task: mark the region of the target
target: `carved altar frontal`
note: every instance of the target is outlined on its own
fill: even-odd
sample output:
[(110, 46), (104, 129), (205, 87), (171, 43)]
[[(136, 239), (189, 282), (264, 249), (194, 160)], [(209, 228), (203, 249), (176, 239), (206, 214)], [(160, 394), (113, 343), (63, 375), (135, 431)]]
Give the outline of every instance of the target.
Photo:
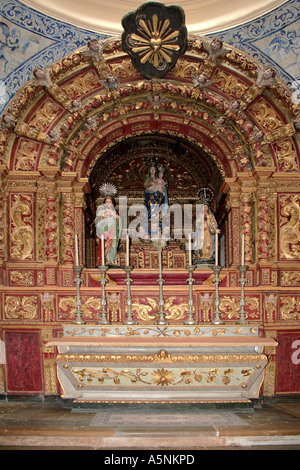
[(80, 402), (121, 403), (147, 403), (151, 402), (184, 403), (220, 402), (225, 403), (246, 402), (259, 397), (259, 391), (263, 381), (264, 371), (268, 360), (263, 348), (277, 345), (273, 338), (260, 338), (258, 325), (237, 326), (195, 325), (177, 325), (159, 326), (153, 325), (121, 325), (87, 325), (81, 326), (65, 325), (63, 338), (49, 341), (48, 346), (58, 346), (57, 364), (58, 376), (62, 389), (62, 397)]

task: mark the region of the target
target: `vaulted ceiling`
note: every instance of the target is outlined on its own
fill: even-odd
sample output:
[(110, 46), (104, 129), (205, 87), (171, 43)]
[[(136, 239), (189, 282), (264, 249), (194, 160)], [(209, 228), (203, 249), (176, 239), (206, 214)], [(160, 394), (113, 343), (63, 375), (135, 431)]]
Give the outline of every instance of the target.
[[(92, 31), (114, 34), (122, 33), (121, 19), (128, 12), (137, 9), (143, 2), (136, 0), (115, 0), (111, 2), (104, 0), (50, 0), (22, 0), (23, 3), (51, 16), (55, 18)], [(179, 4), (185, 12), (186, 18), (186, 24), (189, 32), (205, 34), (236, 26), (259, 17), (277, 7), (285, 2), (285, 0), (232, 0), (228, 1), (220, 0), (180, 0), (179, 2), (169, 1), (163, 1), (165, 5)]]

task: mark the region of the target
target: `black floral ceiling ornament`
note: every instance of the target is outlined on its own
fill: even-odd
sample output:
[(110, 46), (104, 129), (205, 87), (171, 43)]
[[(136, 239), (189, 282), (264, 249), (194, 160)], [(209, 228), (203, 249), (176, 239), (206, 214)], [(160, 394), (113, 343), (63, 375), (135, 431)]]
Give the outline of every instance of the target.
[(123, 50), (129, 54), (135, 68), (147, 79), (163, 78), (175, 65), (179, 56), (186, 51), (187, 43), (187, 30), (185, 24), (185, 15), (183, 9), (178, 6), (167, 6), (158, 2), (147, 2), (139, 7), (136, 11), (126, 14), (122, 20), (122, 25), (124, 29), (122, 36), (122, 44)]

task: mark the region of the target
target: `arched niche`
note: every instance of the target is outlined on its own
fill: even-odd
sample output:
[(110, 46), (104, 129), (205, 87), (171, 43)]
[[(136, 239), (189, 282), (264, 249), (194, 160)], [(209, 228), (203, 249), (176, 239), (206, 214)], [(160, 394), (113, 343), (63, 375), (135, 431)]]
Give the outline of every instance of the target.
[[(96, 237), (93, 222), (95, 218), (95, 203), (101, 196), (100, 187), (107, 182), (117, 186), (119, 196), (125, 197), (128, 210), (131, 204), (144, 204), (144, 183), (148, 175), (150, 166), (154, 160), (158, 166), (163, 166), (165, 170), (165, 178), (168, 183), (168, 203), (172, 211), (172, 206), (176, 205), (181, 207), (182, 225), (184, 214), (184, 206), (189, 204), (195, 217), (195, 204), (199, 202), (198, 193), (201, 188), (210, 188), (214, 195), (211, 205), (214, 212), (218, 209), (219, 218), (224, 219), (224, 202), (220, 196), (220, 190), (224, 184), (224, 179), (211, 155), (202, 148), (190, 142), (186, 138), (164, 133), (154, 132), (137, 136), (125, 138), (105, 152), (99, 157), (89, 176), (89, 186), (90, 190), (86, 197), (85, 222), (87, 251), (95, 253), (96, 248), (95, 243)], [(174, 217), (171, 217), (171, 238), (174, 238)], [(95, 256), (87, 257), (87, 265), (92, 266)], [(130, 218), (123, 211), (122, 216), (126, 218), (126, 225), (130, 224)], [(116, 197), (117, 211), (119, 203), (119, 197)]]

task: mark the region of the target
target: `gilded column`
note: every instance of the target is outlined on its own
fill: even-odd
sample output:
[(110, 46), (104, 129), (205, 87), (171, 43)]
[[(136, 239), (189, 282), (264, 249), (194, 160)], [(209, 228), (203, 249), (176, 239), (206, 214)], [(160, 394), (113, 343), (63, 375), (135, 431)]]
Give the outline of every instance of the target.
[(256, 203), (256, 258), (259, 276), (257, 280), (260, 285), (277, 285), (278, 279), (277, 267), (274, 264), (277, 257), (277, 237), (276, 233), (277, 229), (277, 201), (276, 182), (271, 178), (273, 171), (269, 168), (258, 168), (255, 173), (255, 177), (257, 182), (255, 195)]
[(85, 266), (85, 242), (84, 219), (84, 210), (86, 206), (86, 203), (84, 195), (86, 188), (85, 188), (88, 183), (88, 178), (83, 178), (75, 185), (74, 190), (75, 195), (74, 196), (74, 213), (75, 211), (74, 233), (78, 235), (79, 251), (79, 262), (80, 266)]
[(228, 251), (228, 262), (229, 266), (236, 265), (237, 267), (240, 263), (240, 243), (241, 235), (240, 204), (240, 186), (238, 182), (232, 178), (227, 178), (225, 181), (225, 185), (222, 191), (227, 193), (226, 208), (228, 212), (228, 243), (227, 247)]
[(56, 186), (52, 185), (47, 188), (47, 195), (46, 218), (46, 257), (48, 261), (58, 261), (58, 217), (57, 219), (58, 214), (57, 193)]
[(37, 180), (36, 206), (36, 257), (37, 261), (45, 261), (46, 257), (45, 248), (45, 242), (46, 210), (47, 200), (46, 195), (46, 191), (47, 183), (46, 178), (42, 177)]
[(71, 193), (63, 193), (61, 196), (62, 211), (61, 234), (61, 259), (62, 263), (70, 263), (74, 264), (74, 251), (73, 253), (74, 245), (74, 195)]
[(6, 227), (7, 201), (7, 176), (8, 172), (5, 167), (0, 167), (1, 182), (0, 191), (0, 261), (1, 265), (5, 258), (6, 235), (7, 232)]
[(62, 264), (69, 263), (74, 264), (74, 259), (75, 231), (74, 233), (75, 225), (75, 217), (74, 204), (75, 200), (74, 191), (74, 185), (76, 181), (76, 173), (68, 172), (62, 172), (58, 184), (58, 190), (60, 193), (60, 219), (59, 224), (60, 250), (60, 261)]
[(271, 263), (275, 260), (276, 252), (276, 197), (277, 199), (274, 183), (270, 180), (269, 175), (265, 175), (259, 178), (256, 194), (257, 214), (257, 261)]
[(245, 255), (244, 260), (247, 265), (253, 263), (253, 244), (252, 221), (252, 194), (248, 192), (241, 194), (241, 230), (243, 234), (244, 232), (245, 238)]

